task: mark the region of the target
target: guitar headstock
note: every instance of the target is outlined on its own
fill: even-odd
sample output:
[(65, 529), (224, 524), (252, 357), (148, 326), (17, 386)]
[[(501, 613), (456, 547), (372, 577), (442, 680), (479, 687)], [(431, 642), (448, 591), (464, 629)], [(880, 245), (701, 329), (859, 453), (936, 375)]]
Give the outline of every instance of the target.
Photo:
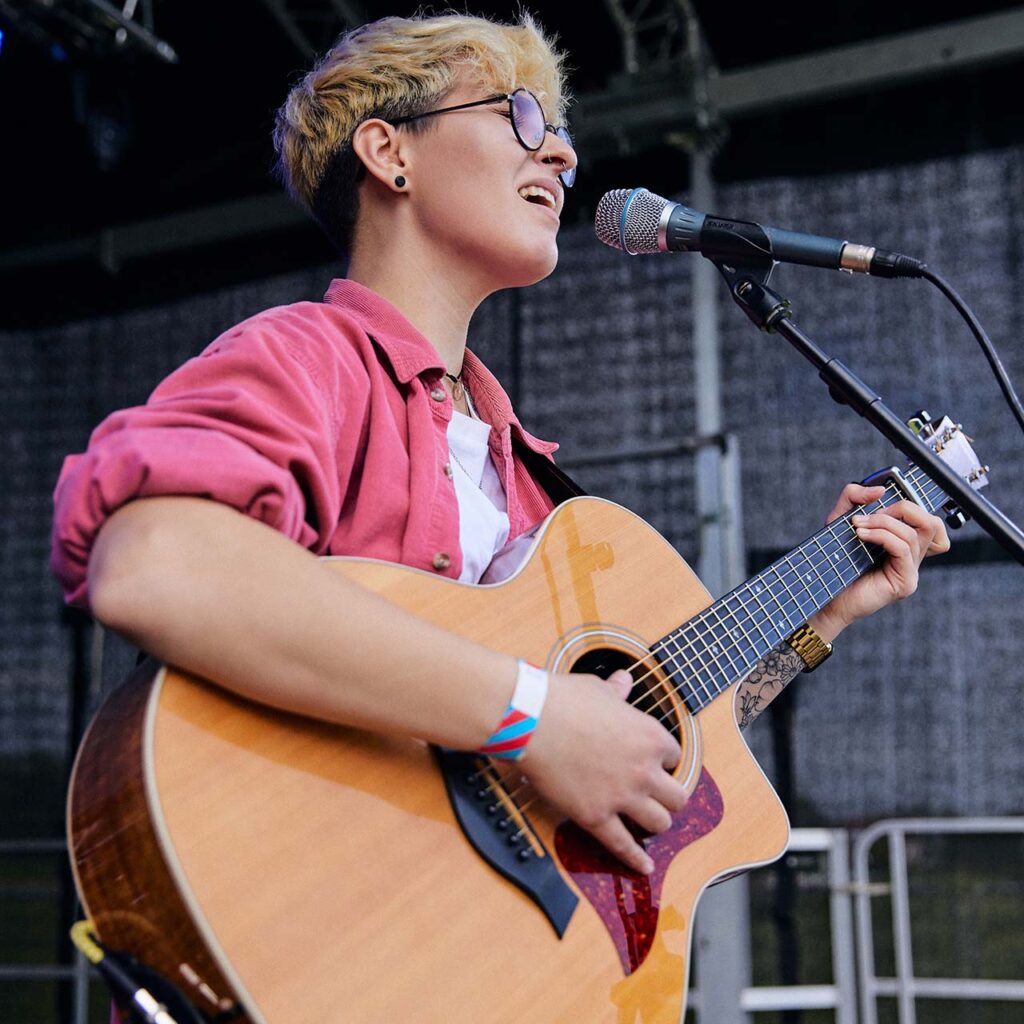
[[(965, 435), (961, 424), (955, 423), (947, 416), (943, 416), (938, 422), (934, 422), (927, 412), (922, 410), (909, 419), (908, 424), (922, 442), (926, 444), (953, 470), (957, 473), (976, 491), (988, 485), (989, 467), (981, 463), (973, 449), (971, 439)], [(942, 506), (947, 516), (947, 523), (954, 528), (958, 528), (966, 522), (966, 515), (951, 501)]]

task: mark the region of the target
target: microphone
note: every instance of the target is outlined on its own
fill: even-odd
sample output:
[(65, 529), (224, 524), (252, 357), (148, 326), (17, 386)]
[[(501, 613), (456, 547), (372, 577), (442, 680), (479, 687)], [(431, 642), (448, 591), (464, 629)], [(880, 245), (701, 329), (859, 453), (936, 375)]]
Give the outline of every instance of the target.
[(599, 202), (595, 219), (595, 232), (601, 242), (632, 255), (680, 251), (698, 252), (710, 260), (742, 264), (761, 259), (862, 273), (883, 277), (921, 277), (926, 265), (916, 259), (897, 253), (820, 236), (763, 226), (752, 222), (736, 221), (702, 213), (654, 194), (643, 188), (608, 191)]

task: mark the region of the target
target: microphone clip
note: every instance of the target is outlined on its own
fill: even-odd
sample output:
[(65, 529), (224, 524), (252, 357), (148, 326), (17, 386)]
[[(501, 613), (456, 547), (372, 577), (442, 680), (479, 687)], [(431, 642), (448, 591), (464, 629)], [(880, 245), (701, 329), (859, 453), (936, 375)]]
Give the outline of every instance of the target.
[(776, 262), (767, 257), (739, 263), (716, 259), (711, 260), (727, 282), (731, 296), (757, 327), (764, 332), (771, 332), (781, 320), (791, 318), (791, 303), (767, 286)]

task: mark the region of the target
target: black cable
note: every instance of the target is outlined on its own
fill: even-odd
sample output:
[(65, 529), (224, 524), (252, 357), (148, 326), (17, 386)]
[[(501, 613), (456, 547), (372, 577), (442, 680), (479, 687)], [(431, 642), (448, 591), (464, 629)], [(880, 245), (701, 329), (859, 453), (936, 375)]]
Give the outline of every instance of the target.
[(1001, 361), (983, 327), (952, 286), (939, 275), (926, 266), (922, 266), (918, 275), (928, 280), (943, 292), (965, 320), (976, 338), (997, 379), (1005, 397), (1022, 430), (1024, 430), (1024, 410)]

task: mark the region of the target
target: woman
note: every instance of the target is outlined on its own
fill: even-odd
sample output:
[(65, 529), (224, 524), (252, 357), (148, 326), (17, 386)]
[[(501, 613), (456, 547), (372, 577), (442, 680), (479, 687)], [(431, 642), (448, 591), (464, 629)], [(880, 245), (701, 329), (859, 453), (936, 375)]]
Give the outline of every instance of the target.
[[(265, 311), (228, 331), (159, 386), (146, 406), (116, 413), (97, 429), (85, 454), (68, 459), (57, 489), (54, 564), (70, 601), (90, 605), (96, 617), (163, 661), (183, 666), (253, 700), (324, 719), (408, 734), (454, 748), (493, 750), (516, 707), (532, 719), (517, 748), (523, 771), (546, 798), (636, 871), (649, 873), (653, 864), (622, 819), (658, 833), (687, 797), (671, 774), (680, 746), (658, 722), (623, 702), (630, 676), (550, 675), (427, 624), (319, 565), (317, 554), (355, 554), (400, 562), (448, 577), (477, 582), (503, 544), (524, 536), (553, 506), (513, 450), (512, 438), (547, 456), (553, 448), (522, 430), (501, 387), (466, 347), (470, 316), (488, 294), (542, 280), (556, 267), (559, 218), (577, 161), (563, 122), (562, 61), (528, 16), (511, 26), (454, 14), (437, 18), (385, 19), (347, 34), (293, 90), (279, 115), (276, 136), (283, 179), (348, 258), (348, 278), (332, 282), (323, 303), (301, 303)], [(914, 591), (921, 558), (948, 547), (942, 523), (910, 503), (865, 517), (859, 535), (891, 556), (810, 621), (822, 644), (829, 644), (848, 623)], [(785, 645), (745, 683), (746, 706), (757, 711), (803, 664)], [(875, 499), (882, 488), (846, 487), (832, 515)]]

